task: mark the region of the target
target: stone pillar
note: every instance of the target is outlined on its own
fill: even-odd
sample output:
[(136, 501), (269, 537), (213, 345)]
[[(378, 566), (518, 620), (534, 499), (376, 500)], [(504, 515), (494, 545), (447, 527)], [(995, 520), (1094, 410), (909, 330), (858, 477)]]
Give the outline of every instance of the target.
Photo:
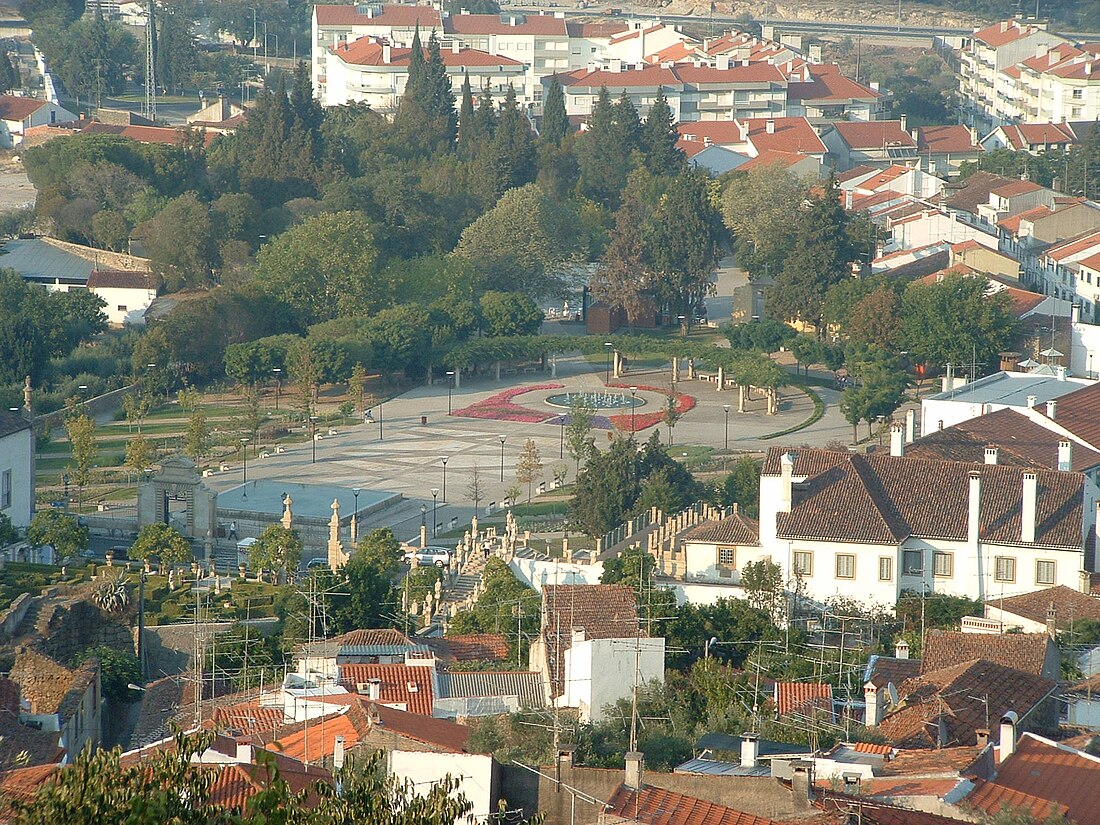
[(742, 384), (738, 384), (738, 413), (745, 413), (746, 395), (746, 387)]
[(461, 368), (456, 367), (454, 371), (454, 388), (457, 389), (461, 388)]
[(771, 388), (767, 390), (767, 415), (776, 415), (778, 411), (777, 389)]
[(499, 382), (501, 378), (501, 363), (499, 359), (495, 363), (495, 379)]
[(725, 372), (724, 367), (719, 366), (717, 372), (717, 391), (724, 391), (725, 376)]
[(214, 550), (213, 531), (208, 529), (203, 539), (204, 549), (204, 557), (206, 561), (210, 566), (211, 570), (214, 570)]
[(427, 546), (427, 531), (426, 524), (422, 524), (420, 528), (420, 547), (423, 548)]
[(350, 529), (350, 541), (352, 545), (356, 544), (358, 536), (357, 531), (358, 512), (352, 514), (349, 525)]
[(284, 512), (281, 520), (282, 526), (288, 530), (293, 529), (292, 499), (289, 493), (284, 500)]
[(33, 415), (31, 380), (30, 376), (26, 376), (23, 389), (23, 398), (24, 396), (23, 408), (24, 414), (30, 419)]
[(572, 552), (569, 546), (569, 542), (568, 537), (563, 537), (562, 542), (562, 552), (563, 558), (567, 561), (571, 562), (573, 560), (572, 556)]
[(677, 383), (679, 381), (680, 363), (679, 357), (674, 356), (671, 361), (671, 380), (673, 384)]
[(696, 377), (696, 366), (694, 358), (688, 358), (687, 362), (688, 370), (688, 379), (693, 381)]
[(613, 352), (613, 371), (612, 375), (616, 380), (622, 376), (622, 354), (617, 350)]
[(339, 513), (340, 507), (338, 499), (334, 499), (331, 506), (332, 514), (329, 524), (328, 555), (328, 562), (330, 569), (335, 570), (343, 565), (348, 560), (348, 554), (345, 552), (339, 537), (339, 528), (340, 518)]
[(551, 377), (556, 379), (557, 375), (557, 358), (556, 354), (551, 357), (550, 361), (551, 373)]

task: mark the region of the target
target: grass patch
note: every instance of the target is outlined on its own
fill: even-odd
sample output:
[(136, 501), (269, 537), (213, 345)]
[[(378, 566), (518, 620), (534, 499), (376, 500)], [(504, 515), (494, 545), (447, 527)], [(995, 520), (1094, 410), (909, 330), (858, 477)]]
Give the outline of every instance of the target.
[(802, 422), (793, 426), (777, 432), (761, 436), (761, 440), (770, 440), (785, 436), (794, 433), (811, 426), (823, 417), (825, 410), (825, 406), (819, 394), (809, 387), (795, 384), (799, 390), (803, 392), (810, 398), (814, 405), (814, 409), (810, 416)]

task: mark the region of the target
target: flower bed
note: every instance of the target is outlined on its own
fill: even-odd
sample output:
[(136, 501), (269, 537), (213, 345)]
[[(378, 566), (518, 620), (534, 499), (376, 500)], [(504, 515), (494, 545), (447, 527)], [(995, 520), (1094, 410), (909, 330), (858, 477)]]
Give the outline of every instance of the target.
[(495, 394), (481, 401), (460, 409), (454, 410), (451, 415), (456, 416), (527, 423), (541, 423), (550, 418), (557, 417), (556, 413), (531, 409), (512, 402), (513, 398), (529, 392), (564, 388), (563, 384), (554, 383), (515, 387)]
[[(638, 432), (653, 426), (665, 423), (665, 409), (657, 411), (639, 414), (630, 412), (609, 416), (610, 423), (617, 429), (629, 432)], [(695, 407), (696, 399), (692, 396), (682, 393), (676, 393), (676, 409), (678, 414), (682, 415)], [(659, 393), (667, 397), (669, 393), (667, 389), (651, 386), (642, 385), (608, 384), (608, 387), (629, 389), (633, 387), (640, 391)]]

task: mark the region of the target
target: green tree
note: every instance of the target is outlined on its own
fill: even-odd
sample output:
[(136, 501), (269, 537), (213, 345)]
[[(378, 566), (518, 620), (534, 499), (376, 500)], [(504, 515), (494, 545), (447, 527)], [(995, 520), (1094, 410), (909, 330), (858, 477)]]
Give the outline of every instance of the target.
[(394, 128), (402, 143), (406, 153), (419, 150), (428, 155), (453, 149), (456, 130), (456, 118), (453, 93), (439, 49), (439, 44), (434, 32), (430, 35), (426, 58), (417, 26), (411, 45), (407, 83), (394, 120)]
[(102, 645), (86, 649), (71, 660), (70, 667), (77, 668), (93, 658), (99, 662), (102, 691), (103, 696), (110, 701), (128, 703), (139, 701), (141, 694), (129, 688), (128, 684), (140, 684), (143, 680), (140, 662), (136, 656), (131, 653), (117, 650), (108, 646)]
[(537, 333), (543, 321), (543, 312), (531, 298), (520, 293), (488, 291), (482, 295), (480, 301), (480, 313), (483, 320), (483, 328), (486, 336), (531, 335)]
[(139, 435), (136, 437), (128, 440), (125, 455), (125, 464), (140, 480), (156, 460), (156, 452), (154, 446), (143, 436)]
[(638, 495), (639, 485), (636, 466), (637, 458), (636, 444), (632, 439), (617, 437), (606, 452), (593, 454), (578, 475), (573, 498), (570, 504), (570, 511), (573, 521), (589, 536), (601, 536), (620, 524), (625, 514), (633, 507)]
[(365, 388), (367, 381), (367, 372), (362, 363), (357, 362), (353, 367), (348, 382), (348, 391), (355, 400), (356, 408), (357, 412), (362, 413), (364, 406), (364, 398)]
[(517, 482), (528, 485), (528, 502), (531, 502), (533, 482), (542, 478), (543, 467), (539, 450), (532, 439), (528, 439), (525, 443), (517, 460), (516, 475)]
[(19, 540), (20, 532), (12, 523), (10, 517), (4, 513), (0, 513), (0, 547), (6, 546)]
[(901, 297), (896, 289), (881, 285), (857, 303), (852, 310), (845, 331), (852, 342), (876, 347), (886, 351), (897, 351), (900, 337), (901, 321), (900, 317)]
[(487, 169), (495, 186), (497, 194), (502, 194), (506, 191), (530, 183), (534, 180), (536, 169), (535, 144), (527, 116), (519, 110), (514, 89), (510, 83), (501, 108), (487, 158)]
[(468, 73), (464, 70), (461, 91), (458, 125), (457, 150), (458, 156), (466, 161), (474, 158), (481, 146), (486, 136), (479, 133), (480, 122), (477, 117), (473, 95)]
[(184, 452), (198, 463), (210, 453), (210, 430), (204, 410), (200, 408), (196, 410), (189, 416), (187, 430), (184, 437)]
[(724, 222), (732, 234), (738, 265), (746, 269), (753, 279), (768, 273), (774, 276), (779, 273), (787, 256), (793, 249), (791, 234), (792, 217), (799, 215), (801, 206), (807, 195), (806, 185), (782, 166), (772, 165), (732, 174), (722, 197), (722, 211)]
[(251, 567), (259, 571), (261, 575), (266, 570), (270, 570), (274, 573), (295, 571), (300, 563), (303, 546), (302, 542), (296, 530), (288, 529), (280, 524), (273, 524), (264, 530), (250, 549), (249, 560)]
[(717, 504), (723, 507), (729, 507), (736, 504), (740, 510), (751, 518), (755, 518), (758, 513), (761, 464), (750, 456), (741, 456), (734, 464), (731, 472), (718, 482), (715, 493)]
[(653, 175), (676, 175), (684, 171), (686, 160), (684, 154), (676, 145), (680, 136), (675, 126), (673, 114), (662, 91), (659, 88), (657, 97), (651, 106), (641, 131), (641, 147), (644, 154), (646, 167)]
[(88, 547), (88, 528), (80, 525), (76, 517), (54, 509), (37, 511), (27, 529), (27, 540), (37, 546), (52, 545), (59, 560), (64, 561), (73, 559)]
[(578, 187), (582, 194), (609, 209), (614, 209), (619, 205), (620, 194), (625, 186), (631, 166), (631, 153), (636, 147), (630, 143), (627, 134), (628, 128), (621, 128), (616, 115), (625, 114), (624, 110), (616, 110), (605, 87), (601, 87), (598, 97), (593, 107), (590, 128), (577, 136), (576, 149), (580, 177)]
[(583, 396), (577, 396), (571, 401), (564, 436), (566, 449), (575, 462), (576, 474), (580, 473), (582, 459), (585, 459), (595, 451), (595, 447), (589, 435), (596, 409), (588, 403)]
[(825, 355), (824, 346), (814, 338), (807, 335), (799, 335), (790, 341), (789, 349), (796, 360), (796, 367), (801, 366), (808, 375), (810, 365), (823, 363)]
[(656, 562), (653, 556), (648, 551), (641, 547), (633, 547), (625, 549), (613, 558), (605, 560), (600, 580), (600, 584), (617, 584), (632, 587), (637, 593), (641, 588), (650, 586), (656, 567)]
[(363, 214), (356, 212), (338, 212), (310, 218), (280, 235), (261, 249), (257, 257), (256, 279), (263, 289), (289, 306), (301, 327), (341, 315), (361, 315), (388, 304), (388, 287), (375, 278), (378, 253), (372, 228)]
[(448, 629), (448, 634), (457, 635), (476, 633), (499, 633), (506, 637), (509, 647), (509, 660), (517, 661), (517, 667), (527, 660), (529, 641), (538, 635), (541, 612), (541, 598), (535, 590), (526, 586), (515, 577), (505, 562), (496, 557), (490, 557), (482, 571), (483, 592), (471, 610), (461, 612), (454, 616)]
[(787, 601), (785, 585), (781, 566), (767, 559), (748, 563), (741, 569), (741, 584), (744, 590), (746, 599), (751, 606), (768, 614), (774, 622), (778, 623), (783, 620), (786, 614)]
[(11, 61), (6, 51), (0, 53), (0, 93), (4, 93), (19, 88), (21, 84), (19, 73), (15, 66)]
[(172, 200), (153, 218), (135, 228), (134, 234), (141, 238), (153, 271), (162, 281), (169, 292), (210, 286), (218, 263), (215, 227), (211, 219), (209, 207), (192, 191)]
[(98, 452), (95, 430), (95, 421), (86, 415), (81, 414), (68, 418), (65, 423), (67, 434), (70, 442), (72, 463), (70, 466), (72, 479), (82, 494), (84, 490), (90, 483)]
[(951, 276), (933, 284), (914, 283), (907, 288), (902, 299), (902, 341), (914, 362), (932, 364), (967, 364), (974, 360), (980, 365), (992, 364), (997, 353), (1008, 348), (1017, 327), (1007, 291), (1002, 290), (987, 294), (988, 288), (985, 278)]
[(569, 131), (569, 126), (562, 85), (556, 74), (552, 74), (546, 85), (540, 134), (539, 139), (541, 145), (548, 145), (559, 146)]
[(158, 8), (155, 18), (157, 28), (156, 47), (156, 82), (166, 87), (172, 95), (189, 82), (198, 57), (194, 40), (191, 34), (191, 21), (185, 12), (168, 7)]
[(140, 561), (156, 558), (164, 565), (171, 567), (191, 561), (194, 557), (190, 542), (172, 526), (162, 523), (153, 523), (142, 527), (127, 554), (131, 558)]

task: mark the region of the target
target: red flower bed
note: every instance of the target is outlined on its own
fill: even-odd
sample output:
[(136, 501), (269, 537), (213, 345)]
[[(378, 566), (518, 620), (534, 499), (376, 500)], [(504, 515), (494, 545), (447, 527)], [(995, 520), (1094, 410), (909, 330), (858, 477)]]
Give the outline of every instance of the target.
[[(610, 416), (609, 420), (615, 428), (629, 432), (637, 432), (665, 422), (665, 412), (663, 408), (659, 411), (633, 414), (629, 412)], [(676, 409), (678, 414), (682, 415), (695, 407), (696, 399), (692, 396), (681, 393), (676, 393)], [(609, 388), (636, 388), (637, 390), (653, 392), (668, 396), (668, 390), (664, 388), (642, 385), (608, 384)]]
[(532, 385), (512, 388), (495, 394), (481, 401), (464, 408), (454, 410), (450, 415), (483, 419), (510, 421), (525, 423), (540, 423), (559, 414), (551, 411), (540, 411), (524, 407), (512, 402), (512, 398), (532, 391), (562, 389), (564, 385), (555, 383)]

